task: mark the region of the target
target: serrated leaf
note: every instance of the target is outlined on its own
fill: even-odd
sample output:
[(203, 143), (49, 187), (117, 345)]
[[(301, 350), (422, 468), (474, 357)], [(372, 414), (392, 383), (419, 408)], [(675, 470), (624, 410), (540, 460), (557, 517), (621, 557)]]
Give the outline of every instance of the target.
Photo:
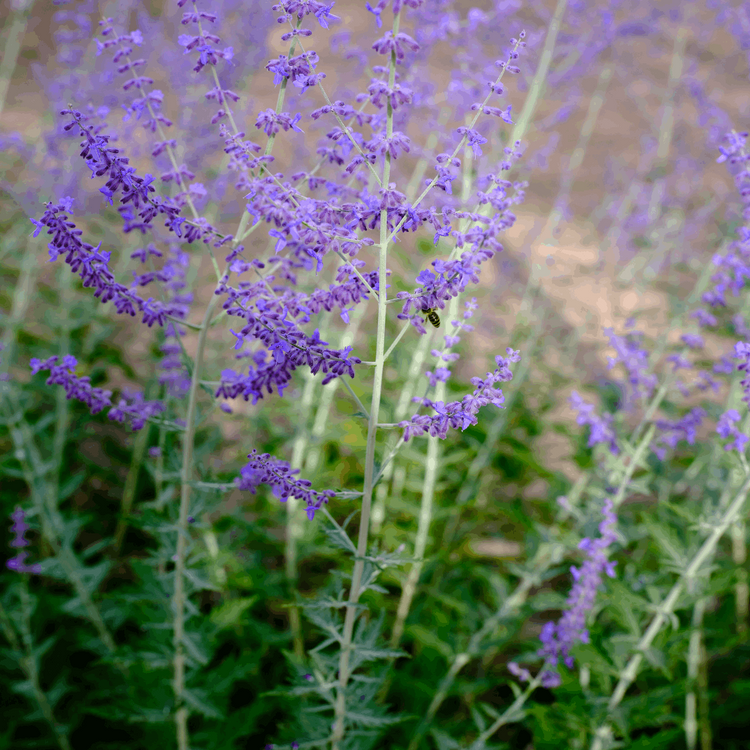
[(61, 675), (56, 679), (54, 684), (46, 691), (47, 700), (52, 708), (56, 706), (59, 700), (65, 695), (70, 692), (71, 689), (64, 675)]
[(642, 631), (637, 613), (645, 613), (650, 611), (650, 604), (648, 600), (634, 593), (632, 589), (617, 579), (609, 579), (607, 583), (607, 612), (632, 633), (640, 637)]
[(700, 590), (701, 595), (715, 596), (725, 594), (732, 590), (736, 582), (736, 570), (733, 566), (723, 570), (719, 569), (718, 566), (714, 566), (711, 577), (708, 581), (702, 583)]
[(343, 641), (343, 636), (340, 630), (341, 627), (339, 623), (334, 622), (330, 617), (327, 618), (322, 614), (313, 610), (305, 612), (306, 617), (310, 620), (322, 630), (327, 633), (333, 638), (341, 644)]
[(173, 660), (171, 655), (164, 654), (156, 652), (144, 651), (139, 651), (122, 659), (122, 663), (128, 666), (140, 665), (143, 669), (144, 666), (149, 672), (160, 668), (173, 667)]
[(590, 643), (588, 644), (576, 644), (575, 649), (575, 654), (579, 663), (583, 664), (587, 664), (594, 670), (600, 673), (609, 675), (618, 679), (621, 673)]
[(633, 635), (618, 633), (609, 638), (607, 642), (607, 653), (620, 671), (623, 669), (626, 663), (635, 651), (639, 640), (639, 638)]
[(692, 523), (696, 523), (700, 515), (700, 511), (698, 510), (698, 506), (692, 506), (689, 504), (681, 504), (673, 503), (667, 500), (662, 500), (660, 503), (673, 512), (677, 516)]
[(205, 691), (199, 689), (183, 690), (183, 695), (185, 702), (199, 713), (210, 718), (219, 719), (223, 719), (227, 716), (220, 709), (210, 702)]
[(534, 612), (540, 612), (550, 610), (563, 610), (566, 608), (567, 596), (557, 592), (546, 590), (542, 590), (533, 596), (528, 603)]
[(384, 594), (388, 594), (390, 593), (388, 589), (378, 584), (370, 583), (365, 586), (361, 587), (361, 591), (370, 590), (378, 592)]
[(57, 514), (54, 525), (55, 530), (60, 540), (61, 547), (64, 547), (63, 554), (67, 549), (72, 555), (72, 549), (81, 529), (91, 517), (76, 516), (63, 519)]
[(672, 681), (672, 673), (668, 666), (666, 657), (663, 651), (652, 646), (649, 648), (642, 651), (644, 657), (653, 668), (661, 672), (668, 680)]
[(460, 750), (461, 744), (451, 737), (450, 735), (435, 728), (430, 728), (430, 734), (435, 740), (438, 750)]
[(669, 557), (673, 563), (681, 569), (687, 565), (689, 554), (683, 543), (672, 530), (664, 525), (646, 518), (643, 522), (653, 539), (665, 555)]
[(86, 472), (80, 471), (63, 481), (58, 490), (58, 503), (60, 503), (69, 497), (82, 485), (86, 478)]
[(335, 548), (344, 550), (356, 556), (356, 549), (346, 533), (337, 528), (335, 529), (325, 528), (324, 532), (328, 538), (328, 541), (331, 546)]
[(184, 633), (182, 641), (188, 654), (201, 664), (204, 665), (208, 663), (210, 659), (204, 650), (201, 641), (203, 640), (203, 636), (198, 633)]
[(489, 704), (485, 703), (480, 703), (479, 705), (482, 710), (491, 718), (495, 720), (499, 718), (500, 714), (494, 707)]
[(412, 624), (406, 629), (424, 646), (432, 647), (440, 653), (449, 661), (452, 657), (454, 652), (452, 646), (438, 638), (434, 631), (417, 624)]
[(470, 707), (470, 711), (476, 727), (480, 733), (484, 732), (487, 727), (487, 722), (485, 717), (481, 713), (476, 705), (472, 704)]
[(322, 652), (326, 648), (334, 643), (340, 642), (338, 638), (329, 638), (319, 644), (315, 647), (309, 650), (309, 655), (317, 655), (318, 652)]
[(160, 710), (143, 707), (135, 708), (132, 714), (128, 717), (128, 721), (132, 723), (145, 723), (162, 724), (169, 720), (169, 711), (167, 706)]
[[(76, 571), (80, 579), (85, 592), (91, 598), (97, 590), (101, 582), (112, 567), (113, 561), (108, 559), (102, 561), (94, 566), (86, 566), (80, 565)], [(78, 596), (74, 596), (62, 605), (61, 609), (67, 613), (81, 617), (87, 617), (88, 615), (86, 608)]]
[(286, 695), (292, 695), (299, 696), (315, 694), (332, 706), (335, 705), (334, 693), (328, 688), (317, 685), (312, 685), (308, 686), (297, 686), (283, 689), (277, 692), (277, 694)]
[(373, 715), (363, 712), (358, 712), (347, 708), (346, 719), (358, 725), (371, 728), (392, 726), (405, 720), (405, 717), (401, 715)]
[(225, 629), (237, 625), (243, 617), (244, 613), (256, 603), (258, 599), (258, 594), (250, 597), (243, 597), (238, 599), (234, 599), (223, 603), (211, 611), (209, 618), (218, 628)]
[(34, 687), (30, 680), (19, 681), (13, 682), (10, 689), (15, 693), (22, 695), (29, 699), (33, 703), (35, 699), (36, 692)]
[(40, 643), (35, 645), (32, 651), (32, 657), (38, 662), (42, 657), (52, 646), (58, 639), (58, 635), (52, 635)]
[(362, 647), (355, 644), (352, 649), (362, 661), (384, 659), (399, 658), (405, 656), (409, 656), (406, 652), (396, 649), (381, 649), (366, 647)]
[(222, 591), (221, 587), (198, 575), (194, 569), (186, 568), (184, 572), (185, 577), (189, 579), (197, 591), (210, 590), (218, 592)]
[(81, 552), (81, 557), (85, 560), (87, 560), (95, 555), (101, 550), (106, 548), (112, 544), (112, 537), (105, 537), (91, 545)]

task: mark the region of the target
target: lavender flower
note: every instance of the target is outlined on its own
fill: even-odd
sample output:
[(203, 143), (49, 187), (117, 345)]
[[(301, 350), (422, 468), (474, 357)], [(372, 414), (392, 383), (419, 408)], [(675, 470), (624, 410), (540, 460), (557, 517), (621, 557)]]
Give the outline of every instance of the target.
[(412, 400), (434, 410), (434, 415), (413, 415), (411, 419), (399, 422), (398, 426), (404, 429), (404, 443), (414, 436), (420, 436), (427, 433), (445, 440), (449, 428), (465, 430), (469, 426), (477, 423), (476, 415), (481, 407), (490, 404), (504, 409), (504, 397), (502, 390), (494, 387), (494, 383), (510, 381), (513, 377), (509, 364), (520, 361), (520, 352), (507, 348), (508, 358), (496, 357), (497, 368), (486, 376), (485, 380), (475, 377), (470, 380), (475, 389), (471, 395), (465, 395), (461, 401), (456, 401), (446, 404), (442, 401), (434, 402), (428, 398), (416, 397)]
[[(726, 307), (725, 293), (729, 288), (737, 297), (744, 287), (746, 278), (750, 278), (750, 228), (745, 225), (738, 229), (739, 239), (731, 244), (725, 255), (715, 254), (712, 262), (719, 270), (710, 278), (716, 286), (703, 294), (702, 301), (712, 307)], [(717, 163), (727, 162), (734, 172), (733, 176), (736, 186), (744, 204), (743, 217), (746, 221), (750, 219), (750, 170), (747, 166), (750, 158), (746, 148), (747, 132), (731, 131), (724, 136), (726, 146), (719, 146), (720, 156), (716, 159)], [(701, 309), (693, 313), (701, 325), (716, 325), (716, 318)]]
[[(723, 438), (733, 438), (733, 442), (725, 445), (724, 450), (735, 450), (739, 453), (744, 453), (746, 443), (750, 440), (748, 436), (738, 430), (735, 425), (742, 417), (736, 409), (729, 409), (721, 415), (717, 423), (716, 432)], [(734, 358), (743, 360), (736, 368), (747, 373), (745, 378), (740, 382), (744, 392), (742, 401), (750, 404), (750, 345), (746, 342), (736, 342), (734, 349)]]
[(653, 392), (658, 382), (656, 375), (648, 373), (648, 351), (640, 345), (643, 334), (637, 331), (631, 331), (625, 336), (616, 335), (613, 328), (604, 328), (604, 333), (610, 340), (610, 344), (616, 351), (616, 356), (608, 358), (609, 362), (608, 366), (610, 370), (618, 363), (622, 363), (627, 371), (627, 383), (632, 387), (626, 399), (625, 409), (633, 408), (635, 400), (649, 398)]
[[(14, 548), (20, 548), (28, 546), (32, 543), (25, 538), (25, 534), (29, 527), (25, 521), (25, 513), (20, 506), (16, 506), (10, 517), (14, 522), (11, 528), (15, 535), (14, 539), (10, 542), (10, 546)], [(7, 561), (6, 562), (6, 568), (20, 572), (42, 573), (42, 566), (38, 563), (30, 565), (25, 565), (25, 560), (28, 556), (29, 552), (23, 551)]]
[(736, 368), (740, 371), (744, 371), (746, 374), (745, 378), (740, 383), (744, 392), (743, 400), (750, 405), (750, 343), (744, 342), (737, 342), (734, 348), (734, 358), (743, 360)]
[[(656, 427), (664, 432), (658, 437), (656, 442), (660, 442), (665, 444), (671, 448), (674, 448), (679, 440), (684, 439), (691, 445), (695, 444), (696, 431), (702, 422), (703, 418), (707, 415), (706, 411), (699, 407), (692, 409), (689, 413), (680, 419), (675, 421), (665, 420), (656, 420)], [(666, 449), (656, 447), (652, 444), (652, 450), (656, 453), (660, 460), (664, 460), (666, 453)]]
[(320, 492), (311, 489), (311, 483), (307, 480), (295, 479), (294, 475), (299, 474), (299, 469), (292, 470), (288, 462), (277, 459), (267, 454), (258, 454), (257, 450), (253, 450), (248, 456), (249, 461), (241, 470), (241, 476), (235, 479), (235, 483), (239, 489), (249, 491), (255, 495), (257, 487), (261, 483), (270, 485), (274, 494), (281, 502), (285, 502), (290, 496), (305, 500), (307, 507), (308, 519), (312, 521), (315, 516), (315, 512), (335, 494), (331, 489)]
[(566, 603), (566, 610), (557, 624), (550, 622), (546, 623), (540, 636), (543, 646), (537, 654), (545, 658), (545, 668), (542, 673), (542, 685), (546, 687), (554, 687), (560, 684), (560, 677), (556, 668), (560, 659), (571, 669), (575, 663), (569, 651), (576, 642), (589, 643), (589, 635), (586, 625), (586, 616), (593, 608), (597, 592), (601, 585), (603, 572), (613, 578), (616, 562), (607, 559), (607, 550), (616, 539), (615, 528), (617, 521), (611, 498), (607, 498), (602, 509), (603, 520), (599, 525), (600, 538), (593, 540), (585, 537), (577, 547), (586, 553), (587, 558), (580, 569), (572, 565), (570, 571), (575, 582)]
[(589, 424), (591, 431), (587, 447), (591, 448), (600, 443), (609, 443), (610, 452), (614, 455), (619, 455), (619, 448), (616, 441), (616, 435), (611, 426), (613, 419), (612, 414), (605, 414), (602, 418), (595, 414), (594, 405), (584, 401), (577, 391), (573, 391), (569, 399), (570, 405), (579, 412), (576, 420), (579, 425)]
[(154, 401), (145, 401), (142, 394), (125, 390), (117, 406), (112, 406), (111, 391), (91, 386), (89, 376), (77, 376), (74, 371), (78, 363), (74, 356), (66, 355), (58, 365), (59, 356), (53, 356), (43, 361), (33, 357), (29, 362), (33, 374), (46, 370), (50, 371), (50, 375), (46, 382), (49, 385), (56, 384), (64, 387), (68, 399), (75, 399), (84, 403), (89, 407), (91, 414), (97, 414), (108, 406), (112, 407), (108, 413), (110, 419), (122, 423), (129, 417), (133, 431), (141, 430), (148, 419), (165, 410), (164, 404)]
[(727, 438), (732, 437), (734, 441), (724, 446), (724, 451), (735, 450), (739, 453), (744, 453), (746, 443), (750, 440), (750, 437), (740, 432), (734, 424), (740, 421), (741, 417), (737, 410), (731, 409), (722, 414), (717, 424), (716, 431), (722, 438)]

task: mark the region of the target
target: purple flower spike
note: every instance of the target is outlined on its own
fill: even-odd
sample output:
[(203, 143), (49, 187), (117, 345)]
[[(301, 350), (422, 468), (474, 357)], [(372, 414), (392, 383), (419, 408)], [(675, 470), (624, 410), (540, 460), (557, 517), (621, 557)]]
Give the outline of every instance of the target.
[(240, 490), (247, 490), (255, 495), (258, 484), (267, 484), (271, 486), (274, 495), (282, 502), (286, 502), (289, 496), (305, 500), (307, 507), (308, 520), (313, 520), (318, 509), (336, 494), (330, 490), (319, 492), (311, 489), (311, 483), (307, 480), (296, 479), (295, 475), (300, 473), (298, 469), (292, 470), (288, 463), (267, 454), (258, 454), (257, 450), (253, 450), (248, 456), (249, 461), (241, 470), (241, 476), (235, 479), (235, 483)]
[(615, 562), (608, 560), (607, 555), (608, 549), (617, 538), (614, 530), (617, 520), (611, 499), (607, 497), (602, 510), (603, 519), (599, 526), (600, 538), (593, 540), (585, 537), (579, 544), (579, 549), (586, 551), (587, 559), (580, 568), (571, 567), (574, 584), (566, 604), (566, 610), (557, 624), (550, 622), (546, 623), (540, 636), (543, 647), (537, 654), (546, 658), (545, 669), (542, 674), (542, 685), (546, 687), (557, 687), (561, 680), (556, 668), (561, 658), (568, 668), (572, 668), (575, 663), (569, 651), (576, 642), (588, 643), (589, 635), (586, 625), (586, 617), (593, 607), (598, 589), (601, 585), (604, 571), (610, 577), (614, 577)]
[[(25, 521), (25, 513), (20, 506), (17, 505), (10, 517), (13, 521), (11, 529), (15, 535), (14, 539), (10, 543), (10, 547), (19, 549), (30, 545), (30, 542), (25, 538), (25, 534), (29, 527)], [(24, 551), (17, 554), (17, 555), (6, 562), (6, 568), (20, 572), (42, 573), (42, 568), (40, 564), (26, 565), (25, 560), (28, 556), (28, 552)]]
[[(45, 383), (49, 385), (55, 384), (64, 386), (68, 399), (74, 399), (85, 403), (89, 408), (92, 415), (100, 412), (107, 406), (111, 407), (107, 417), (122, 424), (128, 416), (134, 431), (142, 429), (147, 419), (163, 411), (165, 407), (159, 402), (148, 402), (144, 400), (142, 394), (123, 391), (123, 397), (116, 407), (112, 407), (111, 397), (112, 392), (91, 386), (89, 376), (78, 377), (74, 372), (78, 362), (72, 355), (66, 355), (58, 365), (59, 356), (54, 356), (42, 361), (35, 357), (30, 360), (32, 375), (44, 370), (50, 370), (50, 376)], [(128, 399), (133, 400), (129, 405)]]
[(589, 424), (591, 431), (587, 447), (591, 448), (600, 443), (609, 443), (610, 452), (614, 455), (619, 455), (619, 449), (616, 440), (616, 435), (610, 426), (614, 416), (606, 413), (602, 418), (595, 414), (594, 405), (584, 401), (577, 391), (573, 391), (569, 400), (572, 407), (578, 410), (577, 423), (581, 425)]
[(735, 441), (724, 446), (724, 450), (736, 450), (740, 453), (744, 452), (745, 446), (750, 438), (738, 430), (734, 424), (740, 421), (741, 417), (739, 413), (735, 409), (730, 409), (721, 415), (716, 428), (716, 432), (723, 438), (733, 437)]

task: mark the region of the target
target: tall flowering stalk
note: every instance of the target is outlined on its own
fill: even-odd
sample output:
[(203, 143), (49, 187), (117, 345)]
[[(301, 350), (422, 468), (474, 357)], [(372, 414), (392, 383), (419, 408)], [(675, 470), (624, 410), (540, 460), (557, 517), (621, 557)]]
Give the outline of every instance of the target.
[(540, 683), (545, 687), (557, 687), (561, 680), (555, 669), (559, 661), (563, 661), (569, 668), (573, 667), (573, 658), (570, 653), (570, 649), (576, 642), (587, 643), (589, 638), (586, 622), (587, 613), (592, 609), (605, 572), (609, 577), (615, 577), (614, 568), (616, 562), (609, 560), (607, 554), (608, 549), (617, 537), (615, 530), (617, 518), (614, 512), (612, 498), (606, 498), (602, 511), (603, 519), (599, 526), (601, 536), (595, 540), (584, 538), (578, 547), (586, 553), (586, 559), (580, 568), (571, 565), (570, 571), (574, 581), (573, 587), (567, 601), (565, 613), (557, 624), (549, 622), (544, 625), (540, 639), (544, 647), (539, 652), (549, 666), (540, 676)]

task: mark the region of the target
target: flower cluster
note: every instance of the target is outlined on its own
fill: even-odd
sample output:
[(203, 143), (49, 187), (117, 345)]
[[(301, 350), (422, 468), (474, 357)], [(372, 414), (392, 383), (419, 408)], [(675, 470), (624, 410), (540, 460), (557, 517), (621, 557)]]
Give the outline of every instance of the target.
[(648, 352), (641, 344), (643, 334), (637, 331), (632, 331), (626, 336), (617, 336), (611, 327), (604, 329), (604, 334), (610, 339), (610, 345), (616, 350), (616, 356), (608, 358), (608, 365), (610, 370), (618, 363), (622, 363), (627, 371), (627, 384), (631, 387), (624, 408), (629, 409), (633, 408), (637, 400), (649, 398), (657, 385), (658, 379), (653, 373), (649, 373)]
[[(254, 123), (269, 139), (265, 152), (236, 128), (230, 107), (241, 98), (214, 77), (206, 98), (219, 107), (210, 124), (221, 122), (218, 130), (245, 201), (252, 231), (263, 222), (271, 226), (267, 236), (276, 240), (272, 258), (244, 260), (244, 247), (231, 235), (221, 234), (195, 210), (193, 200), (207, 195), (192, 169), (175, 161), (177, 141), (164, 133), (173, 124), (161, 111), (163, 96), (144, 71), (145, 59), (133, 59), (134, 48), (143, 46), (147, 37), (138, 30), (117, 35), (111, 18), (100, 22), (102, 41), (97, 40), (97, 56), (109, 52), (118, 74), (127, 76), (121, 90), (139, 95), (126, 106), (126, 120), (134, 117), (159, 138), (152, 145), (152, 156), (169, 156), (171, 166), (160, 175), (161, 184), (175, 183), (179, 192), (171, 198), (157, 196), (153, 175), (138, 176), (97, 117), (69, 106), (62, 112), (71, 118), (64, 129), (82, 135), (81, 156), (94, 177), (104, 178), (100, 192), (111, 206), (118, 201), (125, 232), (155, 233), (153, 220), (161, 214), (176, 243), (200, 240), (217, 248), (232, 241), (226, 269), (214, 293), (224, 297), (223, 311), (244, 321), (243, 327), (234, 331), (236, 357), (252, 359), (247, 374), (225, 369), (214, 397), (228, 399), (240, 396), (255, 403), (267, 392), (282, 395), (298, 367), (324, 372), (323, 383), (346, 374), (353, 378), (361, 360), (350, 349), (332, 350), (316, 329), (311, 336), (302, 329), (319, 311), (337, 309), (344, 321), (360, 302), (387, 292), (378, 271), (368, 271), (357, 253), (374, 242), (358, 233), (379, 229), (384, 217), (389, 233), (414, 232), (429, 223), (435, 231), (434, 241), (447, 236), (455, 240), (456, 252), (417, 276), (418, 292), (406, 293), (402, 314), (423, 334), (420, 312), (427, 307), (439, 309), (478, 280), (482, 265), (503, 249), (496, 236), (514, 224), (513, 205), (522, 201), (525, 182), (510, 182), (501, 177), (521, 155), (520, 141), (507, 148), (497, 173), (479, 174), (476, 210), (457, 210), (451, 186), (462, 164), (457, 155), (466, 144), (481, 157), (487, 115), (512, 123), (510, 106), (491, 106), (488, 98), (504, 94), (501, 76), (520, 72), (516, 65), (526, 32), (512, 42), (506, 59), (494, 61), (500, 76), (487, 82), (490, 92), (484, 100), (474, 91), (472, 122), (455, 130), (459, 141), (453, 152), (434, 157), (436, 176), (413, 204), (393, 181), (382, 185), (373, 165), (380, 159), (396, 160), (414, 148), (406, 132), (406, 108), (421, 96), (421, 84), (409, 73), (391, 78), (388, 67), (374, 66), (376, 76), (357, 102), (370, 101), (381, 114), (366, 114), (339, 100), (311, 112), (312, 121), (327, 115), (337, 119), (317, 153), (360, 183), (376, 178), (372, 192), (313, 176), (317, 169), (294, 173), (289, 181), (268, 171), (271, 144), (282, 133), (301, 133), (302, 115), (271, 108), (259, 112)], [(184, 333), (174, 321), (185, 320), (190, 297), (179, 293), (188, 258), (176, 244), (170, 262), (160, 269), (134, 273), (130, 289), (117, 282), (109, 269), (110, 254), (81, 240), (82, 233), (69, 219), (71, 199), (48, 203), (44, 215), (34, 222), (37, 235), (44, 227), (51, 236), (50, 258), (61, 256), (104, 303), (112, 299), (119, 313), (143, 312), (143, 323), (164, 327), (168, 337), (176, 339)], [(293, 83), (302, 95), (307, 89), (321, 87), (326, 74), (317, 70), (319, 56), (301, 45), (313, 34), (301, 22), (313, 14), (323, 29), (338, 18), (330, 13), (332, 5), (287, 0), (274, 6), (280, 23), (289, 23), (289, 51), (266, 63), (276, 85)], [(476, 412), (487, 403), (503, 408), (504, 396), (497, 384), (511, 379), (510, 363), (519, 361), (519, 353), (508, 349), (509, 359), (496, 357), (497, 368), (483, 379), (473, 378), (474, 392), (448, 404), (425, 397), (418, 401), (433, 412), (401, 423), (405, 439), (427, 433), (446, 438), (448, 427), (464, 429), (477, 421)], [(56, 359), (32, 362), (32, 370), (51, 369), (50, 382), (63, 385), (69, 397), (86, 402), (94, 414), (109, 405), (111, 419), (130, 419), (135, 430), (164, 407), (146, 402), (141, 394), (128, 394), (113, 408), (108, 393), (73, 375), (76, 360), (67, 356), (59, 366)], [(194, 73), (233, 59), (233, 48), (218, 49), (219, 37), (204, 28), (217, 22), (216, 14), (200, 10), (194, 2), (181, 21), (196, 28), (178, 41), (194, 59)], [(426, 49), (404, 30), (386, 32), (371, 48), (400, 66)], [(165, 343), (162, 381), (175, 396), (187, 392), (187, 382), (176, 342)], [(331, 254), (345, 261), (336, 271), (336, 283), (306, 294), (295, 289), (299, 270), (320, 274)], [(249, 486), (260, 476), (289, 493), (266, 464), (246, 470)], [(168, 297), (143, 299), (135, 290), (158, 280), (168, 287)], [(312, 190), (323, 185), (329, 194), (326, 200), (304, 194), (292, 184), (302, 180)], [(143, 262), (162, 255), (151, 243), (130, 256)], [(450, 375), (442, 365), (427, 375), (432, 387)], [(386, 104), (405, 122), (386, 128)], [(434, 186), (444, 191), (432, 205), (419, 205)], [(260, 282), (229, 281), (250, 271), (260, 277)], [(409, 8), (421, 12), (423, 0), (407, 0)], [(439, 356), (446, 364), (457, 357), (446, 350)], [(370, 135), (353, 131), (354, 124), (372, 131)], [(373, 11), (380, 24), (383, 1)], [(190, 220), (182, 214), (187, 207), (194, 214)], [(465, 222), (461, 231), (453, 227), (458, 220)], [(458, 339), (446, 337), (447, 348)]]
[(475, 389), (472, 394), (466, 394), (461, 401), (446, 402), (435, 402), (427, 398), (414, 397), (413, 401), (433, 410), (435, 414), (427, 415), (414, 414), (410, 420), (399, 421), (398, 426), (404, 429), (403, 438), (405, 443), (413, 436), (420, 436), (427, 433), (445, 440), (449, 428), (464, 430), (478, 421), (476, 415), (481, 407), (490, 404), (504, 409), (504, 396), (501, 389), (495, 387), (495, 383), (511, 381), (513, 375), (510, 369), (510, 364), (520, 361), (520, 352), (507, 348), (508, 359), (498, 355), (495, 359), (497, 367), (494, 371), (488, 373), (485, 379), (475, 377), (470, 380)]
[[(750, 439), (748, 435), (739, 431), (735, 425), (742, 417), (736, 409), (729, 409), (722, 414), (717, 424), (716, 431), (722, 438), (733, 438), (733, 442), (725, 445), (724, 450), (736, 450), (740, 453), (744, 453), (745, 446)], [(744, 342), (737, 342), (734, 348), (734, 357), (743, 361), (737, 366), (738, 370), (746, 373), (745, 378), (740, 382), (744, 393), (742, 400), (750, 404), (750, 343)]]
[(613, 455), (618, 455), (620, 451), (616, 439), (616, 434), (612, 428), (613, 415), (609, 414), (599, 417), (594, 410), (594, 405), (584, 401), (577, 391), (573, 391), (569, 399), (570, 405), (578, 411), (577, 420), (578, 425), (588, 425), (592, 428), (587, 446), (591, 448), (600, 443), (608, 443), (610, 451)]
[(608, 549), (617, 538), (615, 530), (617, 519), (611, 498), (607, 498), (602, 509), (603, 520), (599, 524), (600, 537), (594, 540), (585, 537), (577, 546), (586, 553), (587, 558), (579, 569), (572, 565), (570, 570), (574, 583), (566, 603), (566, 610), (557, 624), (548, 621), (543, 628), (540, 637), (543, 647), (537, 654), (545, 658), (545, 667), (540, 676), (542, 685), (546, 687), (555, 687), (560, 684), (561, 678), (556, 668), (560, 659), (570, 668), (575, 664), (569, 651), (576, 642), (588, 643), (589, 635), (586, 625), (586, 616), (592, 609), (605, 572), (610, 577), (614, 577), (615, 562), (608, 559), (607, 554)]
[[(719, 270), (711, 278), (715, 287), (703, 294), (702, 301), (713, 308), (726, 306), (725, 292), (730, 289), (735, 297), (739, 295), (745, 285), (746, 278), (750, 278), (750, 228), (747, 224), (750, 218), (750, 155), (747, 151), (746, 144), (748, 133), (732, 131), (725, 135), (726, 146), (719, 146), (720, 156), (716, 159), (717, 163), (725, 162), (732, 169), (735, 183), (744, 205), (742, 216), (746, 224), (738, 228), (739, 239), (731, 244), (725, 255), (717, 254), (713, 257), (713, 263)], [(692, 313), (701, 326), (714, 326), (718, 323), (715, 317), (701, 308)]]
[[(116, 281), (108, 266), (111, 255), (105, 251), (100, 251), (101, 243), (95, 247), (79, 239), (82, 233), (69, 219), (68, 215), (72, 210), (72, 198), (65, 198), (57, 204), (50, 202), (46, 204), (46, 209), (40, 220), (31, 219), (36, 228), (32, 236), (37, 237), (43, 228), (47, 227), (47, 234), (54, 237), (48, 245), (51, 262), (64, 254), (66, 262), (74, 272), (78, 271), (85, 287), (95, 287), (94, 296), (101, 299), (103, 304), (113, 299), (118, 313), (125, 313), (135, 317), (137, 309), (145, 311), (146, 303), (143, 299)], [(154, 320), (159, 318), (159, 313), (152, 310), (149, 320), (152, 325)], [(144, 323), (147, 315), (144, 311)]]
[[(656, 443), (662, 443), (674, 449), (680, 440), (685, 440), (691, 445), (695, 444), (696, 431), (708, 413), (700, 407), (695, 407), (687, 414), (678, 420), (656, 420), (656, 427), (663, 431), (657, 439)], [(652, 448), (661, 461), (665, 459), (666, 449), (652, 444)]]
[(64, 356), (60, 364), (56, 364), (60, 358), (56, 355), (42, 361), (35, 357), (30, 360), (32, 375), (45, 370), (51, 371), (46, 383), (50, 385), (54, 384), (63, 386), (69, 399), (75, 399), (84, 403), (89, 407), (91, 414), (97, 414), (107, 406), (112, 407), (108, 413), (108, 418), (121, 423), (129, 417), (133, 431), (141, 430), (148, 419), (164, 411), (165, 407), (159, 402), (145, 401), (140, 393), (132, 393), (125, 391), (117, 406), (113, 406), (111, 400), (112, 391), (93, 387), (88, 376), (78, 377), (74, 371), (77, 364), (75, 357), (68, 355)]
[(241, 470), (241, 476), (235, 479), (236, 486), (241, 490), (247, 490), (254, 494), (261, 483), (271, 485), (273, 493), (281, 502), (285, 502), (290, 496), (304, 500), (307, 505), (307, 515), (310, 520), (314, 520), (315, 512), (335, 494), (331, 489), (320, 492), (311, 489), (311, 483), (307, 480), (297, 479), (293, 477), (300, 473), (298, 469), (292, 470), (288, 462), (274, 458), (269, 454), (260, 454), (254, 449), (248, 456), (249, 461)]

